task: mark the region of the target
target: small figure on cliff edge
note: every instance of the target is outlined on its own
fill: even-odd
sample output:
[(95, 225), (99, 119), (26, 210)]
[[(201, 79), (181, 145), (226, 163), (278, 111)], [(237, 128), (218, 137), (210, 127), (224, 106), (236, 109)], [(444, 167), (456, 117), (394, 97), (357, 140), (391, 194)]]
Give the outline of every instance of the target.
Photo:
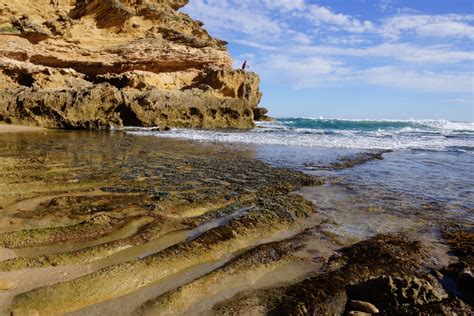
[(58, 9), (60, 4), (59, 2), (61, 1), (58, 0), (50, 0), (50, 5), (54, 7), (56, 9)]
[(249, 69), (248, 63), (247, 65), (247, 60), (245, 60), (242, 66), (242, 70), (245, 71), (248, 67)]

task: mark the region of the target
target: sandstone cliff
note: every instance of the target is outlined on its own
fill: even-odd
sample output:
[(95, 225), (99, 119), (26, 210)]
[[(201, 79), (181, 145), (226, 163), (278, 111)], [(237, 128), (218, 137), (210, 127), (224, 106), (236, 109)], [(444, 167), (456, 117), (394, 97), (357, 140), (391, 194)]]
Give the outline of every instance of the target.
[(202, 23), (177, 10), (187, 4), (188, 0), (0, 0), (0, 121), (52, 128), (97, 129), (126, 126), (160, 127), (251, 128), (262, 112), (257, 106), (260, 100), (259, 79), (256, 74), (232, 69), (232, 61), (225, 47), (226, 42), (212, 38), (202, 27)]

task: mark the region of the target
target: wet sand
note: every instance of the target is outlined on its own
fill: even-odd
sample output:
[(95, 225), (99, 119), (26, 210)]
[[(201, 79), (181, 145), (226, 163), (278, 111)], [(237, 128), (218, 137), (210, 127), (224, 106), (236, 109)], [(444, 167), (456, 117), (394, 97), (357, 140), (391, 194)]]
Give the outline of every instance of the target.
[(12, 125), (0, 123), (0, 134), (13, 133), (33, 132), (37, 132), (46, 131), (46, 129), (37, 127), (33, 127), (17, 125)]
[[(0, 286), (0, 313), (7, 315), (19, 310), (47, 315), (72, 313), (76, 315), (114, 315), (119, 312), (127, 315), (228, 314), (308, 314), (330, 312), (349, 313), (351, 299), (374, 301), (373, 293), (362, 289), (369, 280), (400, 282), (403, 286), (386, 289), (386, 300), (376, 302), (386, 313), (396, 313), (408, 308), (415, 308), (421, 312), (444, 310), (461, 314), (470, 308), (442, 286), (444, 275), (456, 278), (467, 271), (452, 266), (460, 259), (470, 269), (471, 255), (449, 255), (455, 247), (461, 254), (465, 243), (444, 243), (439, 233), (439, 225), (422, 218), (398, 216), (367, 208), (342, 204), (345, 195), (318, 177), (286, 169), (272, 167), (256, 159), (257, 153), (250, 147), (245, 149), (224, 145), (130, 136), (120, 132), (69, 132), (51, 131), (46, 133), (13, 133), (0, 135)], [(445, 235), (448, 240), (472, 239), (466, 227), (455, 227)], [(401, 302), (396, 291), (411, 293), (415, 286), (422, 289)]]

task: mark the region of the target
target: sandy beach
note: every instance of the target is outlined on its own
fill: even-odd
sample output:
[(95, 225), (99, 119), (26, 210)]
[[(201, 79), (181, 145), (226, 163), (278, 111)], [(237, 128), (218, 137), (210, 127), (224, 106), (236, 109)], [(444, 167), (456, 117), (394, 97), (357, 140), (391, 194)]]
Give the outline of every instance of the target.
[(0, 134), (13, 133), (32, 132), (46, 131), (47, 130), (43, 128), (26, 126), (16, 125), (4, 124), (0, 123)]

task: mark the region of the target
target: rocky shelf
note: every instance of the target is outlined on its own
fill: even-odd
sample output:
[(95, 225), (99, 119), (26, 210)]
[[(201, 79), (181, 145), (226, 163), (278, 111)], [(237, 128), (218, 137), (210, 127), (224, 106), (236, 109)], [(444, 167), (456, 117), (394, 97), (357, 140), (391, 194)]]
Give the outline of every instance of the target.
[(357, 242), (339, 238), (330, 230), (331, 220), (317, 206), (304, 198), (302, 187), (323, 185), (321, 178), (294, 171), (272, 167), (254, 159), (254, 152), (215, 145), (210, 146), (153, 137), (134, 137), (125, 133), (67, 132), (48, 131), (23, 135), (0, 135), (0, 315), (192, 315), (364, 315), (369, 314), (472, 315), (472, 244), (472, 228), (456, 224), (439, 223), (445, 244), (456, 258), (451, 264), (441, 264), (438, 258), (440, 249), (430, 240), (414, 239), (410, 235), (394, 234), (379, 235)]

